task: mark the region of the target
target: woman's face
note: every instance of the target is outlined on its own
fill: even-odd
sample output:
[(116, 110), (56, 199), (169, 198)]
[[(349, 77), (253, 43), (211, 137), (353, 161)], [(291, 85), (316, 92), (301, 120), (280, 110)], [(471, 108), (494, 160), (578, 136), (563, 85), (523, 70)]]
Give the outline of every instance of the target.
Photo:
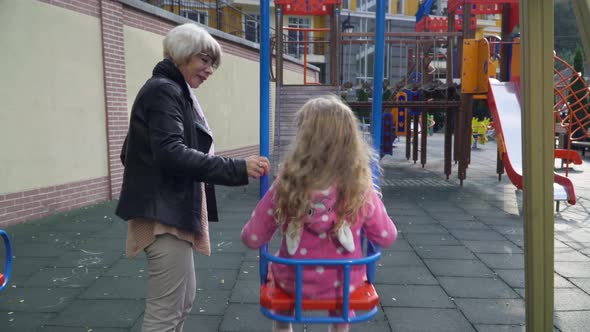
[(193, 88), (198, 88), (203, 82), (207, 80), (210, 75), (214, 72), (213, 64), (213, 60), (211, 56), (206, 53), (200, 53), (192, 56), (187, 64), (178, 66), (186, 81)]

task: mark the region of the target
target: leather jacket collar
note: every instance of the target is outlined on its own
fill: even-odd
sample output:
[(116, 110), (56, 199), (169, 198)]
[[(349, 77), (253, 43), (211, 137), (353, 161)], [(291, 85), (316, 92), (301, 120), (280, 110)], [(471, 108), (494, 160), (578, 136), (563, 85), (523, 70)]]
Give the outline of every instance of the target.
[(192, 106), (192, 101), (190, 97), (190, 93), (186, 82), (182, 74), (178, 68), (171, 59), (165, 58), (156, 65), (153, 70), (153, 76), (158, 77), (164, 77), (169, 79), (177, 83), (182, 90), (184, 95), (186, 99), (190, 101)]

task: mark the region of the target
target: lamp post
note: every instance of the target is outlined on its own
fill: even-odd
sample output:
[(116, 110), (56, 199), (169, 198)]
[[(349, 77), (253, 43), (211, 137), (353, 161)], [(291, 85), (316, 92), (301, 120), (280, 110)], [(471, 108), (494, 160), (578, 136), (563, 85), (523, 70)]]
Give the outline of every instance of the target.
[[(346, 19), (342, 21), (341, 31), (345, 33), (350, 33), (354, 30), (354, 26), (350, 22), (350, 13), (349, 13)], [(341, 39), (341, 44), (340, 48), (341, 52), (340, 57), (340, 86), (344, 85), (343, 84), (343, 79), (344, 57), (344, 45)]]

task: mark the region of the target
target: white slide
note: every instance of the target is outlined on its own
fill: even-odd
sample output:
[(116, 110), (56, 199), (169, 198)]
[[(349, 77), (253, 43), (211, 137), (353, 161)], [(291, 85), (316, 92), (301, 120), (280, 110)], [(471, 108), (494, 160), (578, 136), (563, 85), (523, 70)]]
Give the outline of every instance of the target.
[[(503, 152), (502, 155), (502, 160), (507, 173), (510, 180), (517, 188), (522, 189), (522, 139), (521, 135), (522, 131), (521, 105), (519, 99), (519, 84), (512, 82), (501, 82), (493, 78), (489, 78), (488, 102), (492, 114), (497, 137), (499, 137), (498, 143)], [(569, 204), (575, 204), (576, 200), (573, 184), (570, 179), (557, 174), (554, 174), (554, 201), (568, 201)]]

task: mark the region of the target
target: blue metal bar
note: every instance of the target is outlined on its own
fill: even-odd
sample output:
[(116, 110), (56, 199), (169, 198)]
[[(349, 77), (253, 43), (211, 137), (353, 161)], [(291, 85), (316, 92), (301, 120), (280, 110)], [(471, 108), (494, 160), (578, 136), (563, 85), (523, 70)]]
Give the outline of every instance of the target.
[(300, 323), (324, 324), (331, 323), (354, 323), (363, 322), (372, 319), (377, 313), (379, 309), (379, 305), (369, 311), (363, 312), (361, 313), (357, 312), (355, 317), (350, 317), (347, 322), (341, 317), (302, 317), (300, 320), (296, 320), (294, 316), (281, 315), (261, 306), (260, 309), (263, 314), (267, 317), (271, 319), (283, 322)]
[(350, 299), (350, 265), (345, 265), (344, 267), (343, 298), (343, 313), (342, 317), (344, 321), (349, 321)]
[[(270, 117), (270, 0), (262, 0), (260, 6), (261, 26), (260, 61), (260, 101), (260, 155), (264, 156), (268, 158), (270, 150), (270, 125), (269, 121)], [(269, 185), (268, 175), (260, 177), (260, 197), (263, 197), (268, 189)]]
[[(368, 282), (372, 284), (374, 282), (375, 270), (375, 262), (377, 261), (372, 261), (367, 264), (367, 266), (366, 273)], [(380, 253), (380, 248), (376, 245), (369, 241), (367, 241), (367, 252), (366, 256), (371, 257), (377, 253)]]
[(8, 283), (10, 276), (11, 272), (12, 260), (12, 248), (9, 236), (8, 235), (5, 231), (1, 230), (0, 231), (0, 237), (2, 237), (4, 241), (6, 256), (4, 275), (5, 279), (3, 283), (0, 286), (0, 291), (5, 288)]
[(381, 252), (376, 252), (370, 256), (360, 258), (342, 259), (289, 259), (276, 256), (271, 254), (266, 250), (261, 253), (261, 258), (263, 257), (268, 260), (274, 263), (280, 264), (291, 265), (299, 265), (303, 266), (316, 265), (338, 266), (349, 265), (364, 265), (373, 262), (377, 261), (381, 256)]
[[(372, 120), (371, 124), (372, 132), (372, 137), (373, 147), (377, 152), (381, 152), (382, 110), (383, 80), (384, 72), (384, 64), (385, 16), (385, 0), (377, 0), (376, 17), (375, 44), (374, 62), (373, 87)], [(377, 184), (379, 175), (379, 166), (377, 162), (372, 166), (374, 183)]]
[[(259, 102), (260, 106), (259, 133), (260, 140), (259, 144), (260, 148), (260, 155), (269, 158), (270, 146), (270, 125), (269, 121), (270, 115), (270, 0), (262, 0), (260, 6), (261, 28), (260, 58), (259, 77), (260, 84), (259, 91), (260, 89)], [(260, 178), (260, 197), (262, 198), (268, 190), (269, 184), (268, 174)], [(260, 272), (261, 284), (266, 283), (268, 268), (266, 261), (262, 261), (259, 268)], [(261, 259), (263, 251), (267, 245), (265, 245), (259, 251)]]
[(302, 265), (296, 265), (296, 284), (295, 305), (295, 319), (299, 321), (302, 317)]
[(267, 255), (263, 254), (264, 253), (268, 253), (268, 243), (262, 246), (259, 250), (259, 271), (260, 281), (261, 285), (265, 284), (267, 280), (268, 268), (268, 262)]

